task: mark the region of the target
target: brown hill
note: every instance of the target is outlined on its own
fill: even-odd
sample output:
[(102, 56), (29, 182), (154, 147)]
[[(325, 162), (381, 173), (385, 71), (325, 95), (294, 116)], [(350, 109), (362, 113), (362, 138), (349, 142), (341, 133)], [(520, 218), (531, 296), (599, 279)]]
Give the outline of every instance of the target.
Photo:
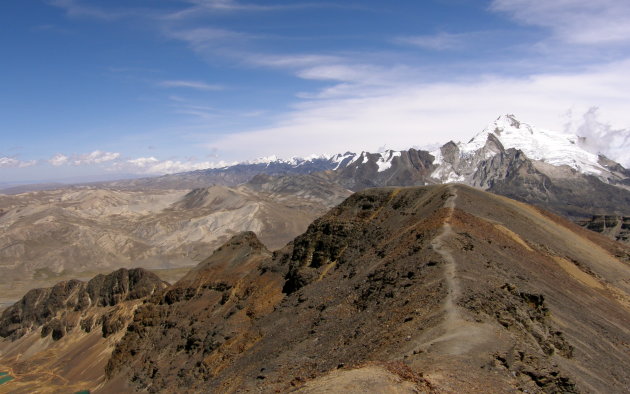
[(456, 392), (624, 392), (630, 385), (630, 328), (630, 248), (531, 206), (464, 186), (450, 185), (419, 188), (372, 189), (356, 194), (309, 226), (308, 230), (283, 249), (271, 255), (250, 232), (232, 239), (188, 276), (140, 306), (107, 366), (108, 383), (102, 388), (104, 392), (116, 390), (240, 392), (285, 392), (298, 387), (303, 392), (320, 392), (341, 387), (348, 392), (360, 392), (367, 387), (403, 392), (421, 391)]

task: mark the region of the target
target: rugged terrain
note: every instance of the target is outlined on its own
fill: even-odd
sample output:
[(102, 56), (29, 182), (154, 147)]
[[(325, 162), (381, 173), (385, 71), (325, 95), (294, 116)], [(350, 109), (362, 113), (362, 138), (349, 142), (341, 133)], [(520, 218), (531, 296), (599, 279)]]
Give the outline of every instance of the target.
[[(75, 327), (87, 315), (81, 303), (89, 285), (67, 280), (48, 290), (34, 290), (0, 317), (0, 356), (11, 370), (26, 392), (39, 382), (65, 390), (82, 387), (97, 391), (281, 391), (324, 392), (341, 388), (349, 392), (374, 388), (394, 392), (625, 392), (630, 385), (626, 365), (630, 365), (630, 252), (627, 243), (627, 216), (630, 211), (630, 173), (619, 164), (584, 150), (578, 138), (535, 128), (504, 115), (466, 143), (449, 142), (434, 152), (416, 150), (353, 154), (287, 162), (270, 160), (218, 169), (148, 179), (0, 197), (0, 302), (14, 302), (28, 289), (76, 276), (82, 279), (120, 267), (176, 268), (168, 272), (175, 285), (119, 302), (118, 312), (89, 308), (102, 335)], [(88, 378), (78, 377), (84, 365), (74, 365), (72, 372), (51, 361), (50, 354), (79, 354), (99, 354)], [(362, 190), (308, 226), (311, 221), (350, 194), (349, 190)], [(186, 268), (224, 245), (188, 273)], [(582, 228), (546, 210), (577, 220)], [(363, 190), (377, 185), (394, 187)], [(109, 325), (111, 312), (118, 317)], [(173, 186), (197, 189), (172, 190)]]
[(171, 268), (195, 265), (233, 235), (242, 231), (256, 231), (264, 244), (271, 248), (280, 248), (297, 235), (304, 231), (311, 221), (348, 196), (350, 192), (338, 186), (310, 176), (300, 176), (288, 180), (280, 178), (258, 178), (254, 184), (235, 187), (217, 186), (192, 190), (165, 190), (129, 191), (109, 189), (78, 188), (36, 192), (12, 196), (0, 196), (0, 304), (14, 301), (31, 288), (48, 286), (62, 279), (77, 278), (88, 279), (97, 273), (108, 272), (119, 267), (141, 266), (148, 268)]
[[(241, 264), (228, 265), (219, 253), (192, 274), (139, 309), (128, 333), (119, 344), (107, 369), (111, 378), (125, 376), (130, 387), (157, 390), (173, 387), (208, 387), (218, 390), (284, 390), (335, 370), (350, 371), (366, 362), (403, 362), (431, 386), (456, 391), (487, 391), (491, 385), (498, 393), (518, 388), (534, 391), (622, 391), (630, 382), (625, 366), (628, 362), (628, 332), (630, 276), (628, 249), (529, 206), (461, 186), (441, 186), (428, 188), (372, 190), (357, 194), (309, 227), (307, 232), (270, 258), (251, 234), (237, 238), (227, 245), (259, 269), (248, 269), (245, 276), (234, 275)], [(211, 308), (186, 322), (182, 307), (208, 302)], [(163, 325), (146, 324), (158, 315), (174, 326), (164, 331)], [(204, 286), (190, 285), (192, 278), (218, 278)], [(216, 269), (229, 274), (230, 280), (204, 273)], [(187, 360), (184, 367), (169, 357), (176, 354)]]
[(95, 387), (103, 383), (103, 371), (116, 342), (120, 340), (135, 310), (147, 296), (160, 291), (168, 286), (155, 275), (142, 269), (121, 269), (108, 275), (99, 275), (87, 282), (75, 280), (61, 282), (51, 288), (32, 289), (17, 303), (8, 308), (0, 317), (0, 371), (7, 372), (16, 379), (6, 389), (14, 393), (21, 392), (26, 393), (50, 391), (60, 387), (62, 391), (77, 391)]
[(626, 366), (630, 363), (630, 248), (534, 207), (458, 184), (428, 187), (371, 189), (354, 195), (309, 226), (307, 231), (281, 250), (271, 253), (250, 231), (234, 237), (174, 285), (152, 295), (138, 308), (102, 373), (107, 375), (105, 386), (90, 386), (90, 390), (109, 392), (114, 390), (256, 392), (290, 391), (321, 392), (335, 388), (358, 392), (372, 386), (395, 392), (571, 392), (624, 392), (630, 384)]
[(628, 244), (630, 244), (630, 217), (626, 216), (596, 215), (589, 219), (579, 221), (576, 223), (590, 230), (598, 232), (603, 234), (614, 240)]

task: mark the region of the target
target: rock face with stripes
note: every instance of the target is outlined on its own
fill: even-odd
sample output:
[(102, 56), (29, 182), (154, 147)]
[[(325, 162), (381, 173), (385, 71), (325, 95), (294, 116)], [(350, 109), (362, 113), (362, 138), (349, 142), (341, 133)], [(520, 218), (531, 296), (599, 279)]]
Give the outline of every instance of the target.
[(604, 234), (610, 238), (623, 243), (630, 244), (630, 216), (599, 215), (595, 215), (589, 219), (579, 220), (577, 224), (590, 230)]
[(125, 336), (118, 342), (107, 367), (108, 380), (103, 390), (145, 390), (152, 392), (180, 390), (226, 392), (248, 391), (283, 392), (295, 389), (310, 392), (338, 386), (350, 391), (372, 386), (407, 392), (507, 392), (518, 390), (533, 392), (621, 392), (630, 385), (628, 344), (630, 340), (630, 248), (538, 208), (465, 186), (442, 185), (428, 187), (371, 189), (354, 195), (311, 224), (306, 232), (278, 252), (268, 252), (250, 232), (235, 237), (175, 285), (156, 294), (138, 308)]

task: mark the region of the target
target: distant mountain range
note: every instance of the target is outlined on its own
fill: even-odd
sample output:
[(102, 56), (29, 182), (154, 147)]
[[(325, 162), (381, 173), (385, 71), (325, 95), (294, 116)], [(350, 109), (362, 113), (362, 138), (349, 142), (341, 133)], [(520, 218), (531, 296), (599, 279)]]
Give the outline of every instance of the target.
[(155, 177), (104, 183), (108, 187), (137, 189), (158, 188), (176, 189), (202, 187), (213, 185), (234, 185), (246, 182), (258, 174), (277, 175), (311, 174), (354, 191), (372, 187), (393, 186), (412, 186), (451, 183), (462, 183), (540, 206), (573, 219), (586, 219), (595, 214), (630, 215), (630, 172), (620, 164), (586, 149), (586, 141), (579, 136), (537, 128), (519, 120), (513, 115), (505, 115), (498, 118), (466, 143), (449, 142), (432, 152), (413, 149), (397, 151), (351, 153), (286, 160), (271, 157), (217, 169), (210, 169)]

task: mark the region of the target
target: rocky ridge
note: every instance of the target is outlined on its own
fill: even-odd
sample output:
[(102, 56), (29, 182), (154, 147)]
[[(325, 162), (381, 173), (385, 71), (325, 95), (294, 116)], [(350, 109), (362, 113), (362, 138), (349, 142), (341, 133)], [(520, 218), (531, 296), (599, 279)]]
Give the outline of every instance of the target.
[(166, 288), (168, 284), (159, 279), (156, 275), (143, 269), (139, 268), (128, 270), (123, 268), (107, 275), (98, 275), (87, 282), (77, 280), (63, 281), (50, 288), (32, 289), (19, 301), (5, 310), (0, 317), (0, 337), (16, 340), (41, 327), (41, 336), (45, 337), (51, 334), (53, 340), (59, 340), (68, 332), (76, 328), (89, 332), (97, 325), (101, 325), (104, 337), (111, 334), (114, 325), (105, 316), (98, 321), (94, 321), (94, 315), (87, 313), (96, 308), (114, 307), (122, 303), (140, 299)]
[(63, 281), (51, 288), (34, 289), (0, 315), (0, 370), (9, 372), (15, 379), (8, 388), (12, 393), (24, 393), (39, 392), (44, 388), (51, 391), (74, 392), (97, 388), (104, 383), (104, 369), (116, 344), (124, 334), (128, 323), (132, 320), (135, 311), (145, 298), (166, 288), (167, 284), (150, 272), (139, 268), (129, 270), (121, 269), (107, 275), (99, 275), (87, 282), (77, 280)]

